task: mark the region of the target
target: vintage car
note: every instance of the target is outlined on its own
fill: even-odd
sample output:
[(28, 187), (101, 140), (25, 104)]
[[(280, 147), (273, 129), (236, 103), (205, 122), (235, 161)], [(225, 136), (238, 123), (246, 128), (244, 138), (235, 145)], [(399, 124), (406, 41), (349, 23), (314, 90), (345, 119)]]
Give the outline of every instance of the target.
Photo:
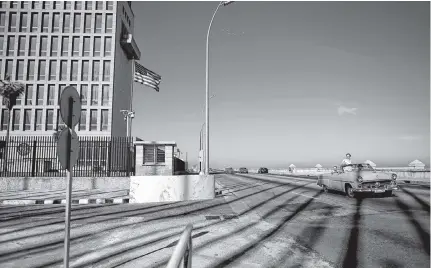
[(377, 171), (368, 164), (364, 163), (365, 164), (352, 164), (346, 166), (351, 166), (352, 171), (344, 171), (341, 169), (335, 169), (329, 174), (319, 175), (317, 183), (322, 189), (324, 191), (332, 190), (345, 192), (347, 196), (353, 198), (356, 193), (381, 193), (387, 196), (392, 196), (392, 190), (398, 190), (396, 179), (398, 175), (385, 172)]
[(234, 169), (230, 167), (226, 167), (228, 168), (225, 168), (225, 173), (228, 174), (234, 174)]
[(259, 174), (268, 173), (268, 169), (264, 167), (260, 167), (262, 168), (259, 168), (258, 172)]
[(243, 173), (244, 174), (248, 173), (248, 169), (244, 167), (242, 167), (239, 169), (239, 173)]

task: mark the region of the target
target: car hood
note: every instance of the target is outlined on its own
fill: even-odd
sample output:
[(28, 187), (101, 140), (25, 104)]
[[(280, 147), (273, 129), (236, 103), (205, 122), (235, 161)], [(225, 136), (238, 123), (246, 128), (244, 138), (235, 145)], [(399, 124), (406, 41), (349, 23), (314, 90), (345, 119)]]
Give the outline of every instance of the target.
[(392, 178), (392, 174), (388, 173), (380, 172), (363, 171), (360, 175), (362, 177), (364, 182), (371, 181), (378, 181), (391, 180)]

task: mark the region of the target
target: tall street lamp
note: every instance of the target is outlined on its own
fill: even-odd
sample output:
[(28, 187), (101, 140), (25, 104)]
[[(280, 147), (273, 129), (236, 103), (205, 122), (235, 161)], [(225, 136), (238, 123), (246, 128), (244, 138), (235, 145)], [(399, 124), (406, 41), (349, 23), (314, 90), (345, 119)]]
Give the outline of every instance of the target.
[(235, 1), (221, 1), (214, 12), (209, 25), (207, 33), (206, 42), (206, 123), (205, 121), (206, 129), (206, 134), (205, 155), (205, 175), (209, 175), (209, 97), (209, 76), (208, 72), (209, 66), (209, 39), (212, 23), (216, 14), (218, 10), (222, 5), (226, 6), (230, 4)]
[[(203, 123), (200, 130), (199, 153), (199, 157), (200, 161), (199, 162), (199, 167), (200, 175), (203, 175), (203, 169), (204, 157), (203, 152), (204, 154), (203, 147), (203, 128), (205, 124), (206, 123)], [(210, 98), (211, 99), (217, 95), (211, 95)], [(202, 113), (204, 112), (205, 108), (203, 108)], [(202, 151), (202, 155), (201, 157), (201, 153)], [(202, 157), (202, 161), (200, 158)]]

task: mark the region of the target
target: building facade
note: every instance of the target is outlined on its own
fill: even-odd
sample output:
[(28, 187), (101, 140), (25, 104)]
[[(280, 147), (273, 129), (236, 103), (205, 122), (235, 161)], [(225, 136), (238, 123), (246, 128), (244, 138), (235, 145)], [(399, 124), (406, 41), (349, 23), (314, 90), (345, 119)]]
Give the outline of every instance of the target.
[[(130, 2), (122, 1), (16, 1), (8, 2), (2, 1), (0, 5), (0, 75), (9, 74), (12, 81), (25, 83), (25, 92), (11, 111), (10, 122), (11, 136), (28, 136), (51, 135), (63, 125), (59, 110), (59, 100), (63, 89), (70, 85), (75, 86), (80, 94), (82, 103), (81, 120), (76, 129), (79, 136), (126, 136), (126, 123), (120, 110), (131, 110), (132, 88), (132, 59), (139, 59), (140, 53), (133, 39), (134, 17)], [(0, 137), (6, 134), (8, 111), (0, 102)]]

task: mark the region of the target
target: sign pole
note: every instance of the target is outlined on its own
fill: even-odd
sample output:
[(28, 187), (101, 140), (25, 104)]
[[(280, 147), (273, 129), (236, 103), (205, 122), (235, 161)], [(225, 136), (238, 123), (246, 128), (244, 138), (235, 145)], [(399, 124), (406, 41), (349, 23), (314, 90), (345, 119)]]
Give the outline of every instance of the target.
[(69, 268), (69, 262), (70, 242), (70, 226), (71, 206), (71, 202), (72, 182), (72, 177), (71, 173), (68, 169), (66, 172), (67, 178), (66, 176), (67, 182), (66, 209), (65, 230), (64, 251), (64, 266), (65, 268)]
[[(72, 176), (71, 172), (73, 165), (71, 162), (71, 156), (70, 158), (71, 150), (71, 141), (72, 135), (68, 135), (67, 142), (67, 155), (66, 160), (67, 158), (66, 178), (67, 182), (66, 197), (65, 223), (65, 230), (64, 253), (64, 268), (69, 268), (69, 264), (70, 242), (70, 229), (71, 207), (72, 181)], [(67, 120), (68, 126), (72, 126), (73, 110), (73, 101), (74, 103), (73, 97), (69, 97), (69, 112)], [(70, 128), (67, 130), (71, 130)]]
[(57, 156), (61, 165), (66, 171), (66, 195), (65, 218), (64, 254), (64, 268), (69, 268), (70, 238), (71, 219), (72, 187), (72, 177), (73, 167), (76, 163), (79, 157), (79, 139), (77, 134), (75, 133), (74, 128), (80, 121), (82, 104), (81, 103), (79, 94), (75, 87), (69, 86), (63, 90), (60, 100), (60, 112), (62, 120), (67, 126), (67, 128), (63, 129), (60, 134), (57, 143)]

